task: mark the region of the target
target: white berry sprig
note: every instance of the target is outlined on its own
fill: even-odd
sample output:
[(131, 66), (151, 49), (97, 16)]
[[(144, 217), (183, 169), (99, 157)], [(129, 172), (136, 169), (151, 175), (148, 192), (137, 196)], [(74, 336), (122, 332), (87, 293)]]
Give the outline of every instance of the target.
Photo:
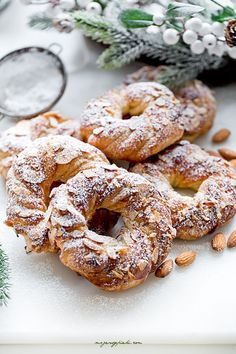
[(151, 35), (157, 35), (161, 36), (164, 43), (168, 45), (175, 45), (180, 41), (189, 47), (193, 54), (199, 55), (204, 53), (207, 50), (210, 55), (214, 55), (221, 57), (227, 53), (230, 57), (235, 58), (236, 56), (236, 49), (230, 48), (226, 45), (224, 33), (227, 22), (223, 20), (228, 16), (233, 16), (233, 11), (223, 7), (222, 12), (216, 15), (215, 19), (207, 18), (202, 14), (203, 8), (192, 4), (175, 2), (172, 1), (166, 8), (156, 5), (156, 11), (153, 5), (149, 13), (136, 8), (123, 11), (120, 16), (120, 20), (126, 27), (131, 29), (138, 28), (145, 28), (146, 32)]

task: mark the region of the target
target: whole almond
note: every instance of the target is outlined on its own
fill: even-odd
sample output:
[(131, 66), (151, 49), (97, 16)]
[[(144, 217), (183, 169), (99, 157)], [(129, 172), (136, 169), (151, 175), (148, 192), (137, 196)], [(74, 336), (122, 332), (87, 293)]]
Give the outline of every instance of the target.
[(236, 230), (234, 231), (233, 231), (228, 239), (227, 243), (227, 247), (231, 248), (236, 247)]
[(226, 239), (223, 233), (217, 233), (217, 235), (216, 233), (212, 239), (211, 244), (213, 249), (218, 252), (222, 252), (225, 249), (226, 245)]
[(170, 259), (169, 259), (165, 261), (156, 269), (155, 276), (159, 278), (163, 278), (169, 275), (173, 268), (173, 261)]
[(196, 252), (192, 251), (185, 251), (187, 252), (183, 252), (176, 257), (175, 262), (178, 266), (182, 267), (187, 266), (193, 263), (196, 257)]
[(218, 151), (211, 150), (207, 150), (207, 153), (212, 156), (218, 157), (222, 157), (221, 156)]
[(233, 167), (236, 169), (236, 159), (234, 159), (230, 161), (230, 163), (232, 166)]
[(227, 160), (231, 160), (236, 159), (236, 151), (226, 148), (221, 148), (218, 150), (221, 156)]
[(226, 140), (227, 140), (231, 133), (230, 130), (229, 130), (225, 128), (222, 129), (221, 129), (214, 134), (212, 138), (212, 142), (216, 143), (220, 143)]

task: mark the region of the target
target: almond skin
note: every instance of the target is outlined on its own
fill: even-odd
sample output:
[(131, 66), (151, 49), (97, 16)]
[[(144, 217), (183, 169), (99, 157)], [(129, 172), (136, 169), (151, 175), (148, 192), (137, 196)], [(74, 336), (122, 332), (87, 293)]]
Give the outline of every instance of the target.
[(219, 233), (215, 235), (214, 236), (212, 239), (211, 243), (213, 250), (218, 251), (216, 252), (221, 252), (225, 249), (226, 245), (226, 239), (224, 234), (223, 233)]
[(165, 261), (156, 269), (155, 276), (159, 278), (163, 278), (169, 275), (171, 272), (173, 268), (173, 261), (170, 259), (169, 259)]
[(221, 156), (227, 160), (231, 160), (236, 159), (236, 151), (226, 148), (222, 148), (218, 150)]
[(236, 169), (236, 159), (234, 159), (230, 161), (230, 163), (232, 166), (233, 167)]
[(187, 252), (183, 252), (176, 257), (175, 262), (178, 266), (182, 267), (187, 266), (193, 263), (196, 257), (196, 252), (192, 251), (185, 251)]
[(212, 156), (218, 157), (222, 157), (221, 156), (218, 151), (211, 150), (207, 150), (208, 154)]
[(228, 239), (227, 243), (227, 247), (230, 248), (236, 247), (236, 230), (234, 231), (233, 231)]
[(212, 138), (212, 142), (215, 143), (220, 143), (226, 140), (227, 140), (231, 133), (230, 130), (229, 130), (225, 128), (222, 129), (221, 129), (214, 134)]

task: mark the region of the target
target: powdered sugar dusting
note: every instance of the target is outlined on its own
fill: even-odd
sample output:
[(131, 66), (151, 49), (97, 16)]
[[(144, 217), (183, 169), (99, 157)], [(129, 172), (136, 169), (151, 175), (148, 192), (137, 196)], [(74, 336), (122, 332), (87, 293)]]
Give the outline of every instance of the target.
[[(52, 211), (51, 219), (53, 228), (57, 230), (54, 234), (54, 241), (61, 251), (61, 259), (64, 264), (83, 275), (94, 284), (107, 290), (121, 290), (137, 285), (145, 280), (150, 271), (161, 262), (168, 252), (175, 233), (170, 222), (170, 214), (164, 205), (159, 193), (153, 185), (137, 174), (130, 173), (125, 170), (117, 168), (109, 169), (104, 164), (89, 171), (82, 171), (54, 191), (51, 201)], [(124, 223), (116, 238), (98, 235), (89, 230), (87, 223), (96, 210), (101, 208), (105, 208), (111, 211), (121, 213)], [(141, 263), (145, 263), (145, 267), (140, 267)], [(62, 211), (60, 205), (64, 206)]]
[(9, 196), (7, 211), (7, 223), (15, 228), (16, 232), (24, 236), (26, 240), (28, 250), (43, 251), (56, 251), (54, 245), (50, 244), (48, 236), (50, 213), (48, 210), (48, 200), (51, 186), (55, 181), (65, 182), (70, 178), (80, 171), (102, 163), (108, 164), (106, 157), (98, 150), (94, 147), (69, 136), (61, 136), (57, 136), (45, 137), (37, 139), (24, 150), (19, 155), (15, 160), (12, 167), (9, 171), (7, 181), (7, 188)]
[[(179, 103), (170, 90), (158, 83), (146, 82), (144, 83), (136, 83), (125, 87), (121, 87), (110, 91), (100, 98), (90, 101), (82, 114), (81, 125), (81, 133), (84, 139), (104, 152), (110, 159), (123, 159), (131, 161), (140, 161), (156, 153), (181, 138), (183, 134), (183, 130), (179, 121), (180, 107)], [(128, 115), (132, 117), (128, 119), (123, 119)]]
[[(199, 80), (193, 80), (188, 82), (187, 82), (180, 88), (174, 90), (174, 94), (181, 104), (181, 111), (180, 120), (184, 130), (184, 134), (183, 138), (192, 141), (201, 135), (206, 133), (212, 126), (216, 113), (216, 101), (210, 89)], [(125, 80), (125, 84), (128, 85), (139, 82), (154, 81), (158, 81), (158, 78), (167, 67), (161, 66), (157, 67), (145, 66), (132, 74), (127, 76)]]
[(70, 119), (67, 119), (54, 112), (49, 112), (44, 114), (30, 120), (23, 120), (19, 122), (14, 126), (8, 129), (1, 134), (0, 141), (0, 172), (5, 178), (8, 171), (11, 166), (15, 156), (17, 155), (31, 144), (32, 141), (40, 137), (48, 136), (53, 135), (68, 135), (80, 139), (79, 123)]
[[(173, 225), (177, 230), (177, 237), (185, 239), (192, 239), (199, 238), (209, 233), (215, 228), (223, 225), (235, 215), (236, 197), (235, 180), (236, 182), (236, 172), (227, 161), (219, 157), (211, 156), (205, 151), (198, 146), (183, 141), (176, 145), (159, 154), (157, 158), (143, 163), (138, 164), (131, 169), (134, 172), (142, 174), (153, 183), (155, 184), (170, 207), (172, 212)], [(197, 192), (193, 198), (189, 197), (183, 196), (173, 190), (172, 186), (182, 188), (191, 188)]]

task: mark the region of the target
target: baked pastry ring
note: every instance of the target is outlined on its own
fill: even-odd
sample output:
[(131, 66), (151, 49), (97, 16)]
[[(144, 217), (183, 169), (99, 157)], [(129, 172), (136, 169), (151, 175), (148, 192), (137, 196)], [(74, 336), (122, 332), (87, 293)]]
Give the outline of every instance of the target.
[(51, 244), (48, 236), (50, 212), (49, 206), (49, 196), (51, 189), (59, 183), (65, 182), (80, 171), (85, 170), (100, 164), (109, 164), (104, 154), (94, 147), (69, 136), (53, 136), (36, 139), (29, 147), (22, 151), (14, 161), (12, 166), (8, 173), (7, 180), (8, 201), (7, 210), (7, 225), (14, 227), (17, 234), (24, 236), (27, 246), (27, 251), (34, 251), (38, 252), (45, 251), (56, 251), (55, 247)]
[(0, 137), (0, 174), (6, 178), (7, 173), (12, 164), (13, 159), (17, 155), (27, 147), (34, 140), (40, 137), (51, 135), (69, 135), (74, 137), (80, 139), (79, 127), (79, 123), (73, 120), (64, 118), (58, 114), (54, 112), (48, 112), (29, 120), (22, 120), (12, 127), (3, 132)]
[[(183, 138), (192, 141), (201, 135), (206, 134), (212, 126), (216, 113), (216, 102), (211, 90), (199, 80), (194, 80), (186, 82), (182, 87), (173, 90), (176, 97), (181, 103), (181, 119), (184, 130), (184, 134)], [(163, 66), (155, 67), (149, 66), (145, 66), (132, 74), (127, 76), (125, 83), (127, 85), (137, 82), (158, 81), (158, 77), (160, 77), (167, 67)]]
[[(82, 275), (95, 285), (105, 290), (111, 291), (124, 290), (136, 286), (144, 281), (152, 270), (162, 262), (167, 255), (176, 231), (172, 228), (170, 211), (165, 205), (156, 188), (143, 177), (112, 165), (104, 165), (82, 171), (62, 185), (52, 191), (52, 197), (50, 205), (52, 209), (51, 216), (51, 238), (60, 250), (60, 260), (67, 266)], [(88, 222), (95, 211), (104, 208), (110, 211), (120, 213), (123, 218), (124, 225), (116, 237), (98, 235), (88, 229)]]
[[(236, 209), (236, 172), (227, 161), (219, 157), (212, 156), (198, 146), (182, 140), (181, 142), (167, 149), (155, 158), (142, 163), (137, 164), (130, 170), (142, 175), (155, 184), (168, 204), (171, 210), (172, 216), (173, 227), (176, 228), (178, 238), (190, 240), (199, 238), (205, 235), (229, 221), (235, 215)], [(184, 188), (188, 188), (197, 192), (193, 197), (187, 196), (183, 196), (176, 192), (172, 187)]]
[[(153, 82), (146, 82), (144, 83), (135, 83), (126, 87), (121, 87), (110, 91), (99, 98), (90, 101), (82, 114), (81, 125), (81, 134), (83, 139), (90, 144), (95, 146), (105, 153), (108, 158), (116, 160), (141, 161), (179, 140), (183, 134), (183, 129), (180, 125), (179, 119), (180, 109), (179, 103), (170, 90), (164, 86)], [(130, 119), (125, 119), (131, 117)]]

